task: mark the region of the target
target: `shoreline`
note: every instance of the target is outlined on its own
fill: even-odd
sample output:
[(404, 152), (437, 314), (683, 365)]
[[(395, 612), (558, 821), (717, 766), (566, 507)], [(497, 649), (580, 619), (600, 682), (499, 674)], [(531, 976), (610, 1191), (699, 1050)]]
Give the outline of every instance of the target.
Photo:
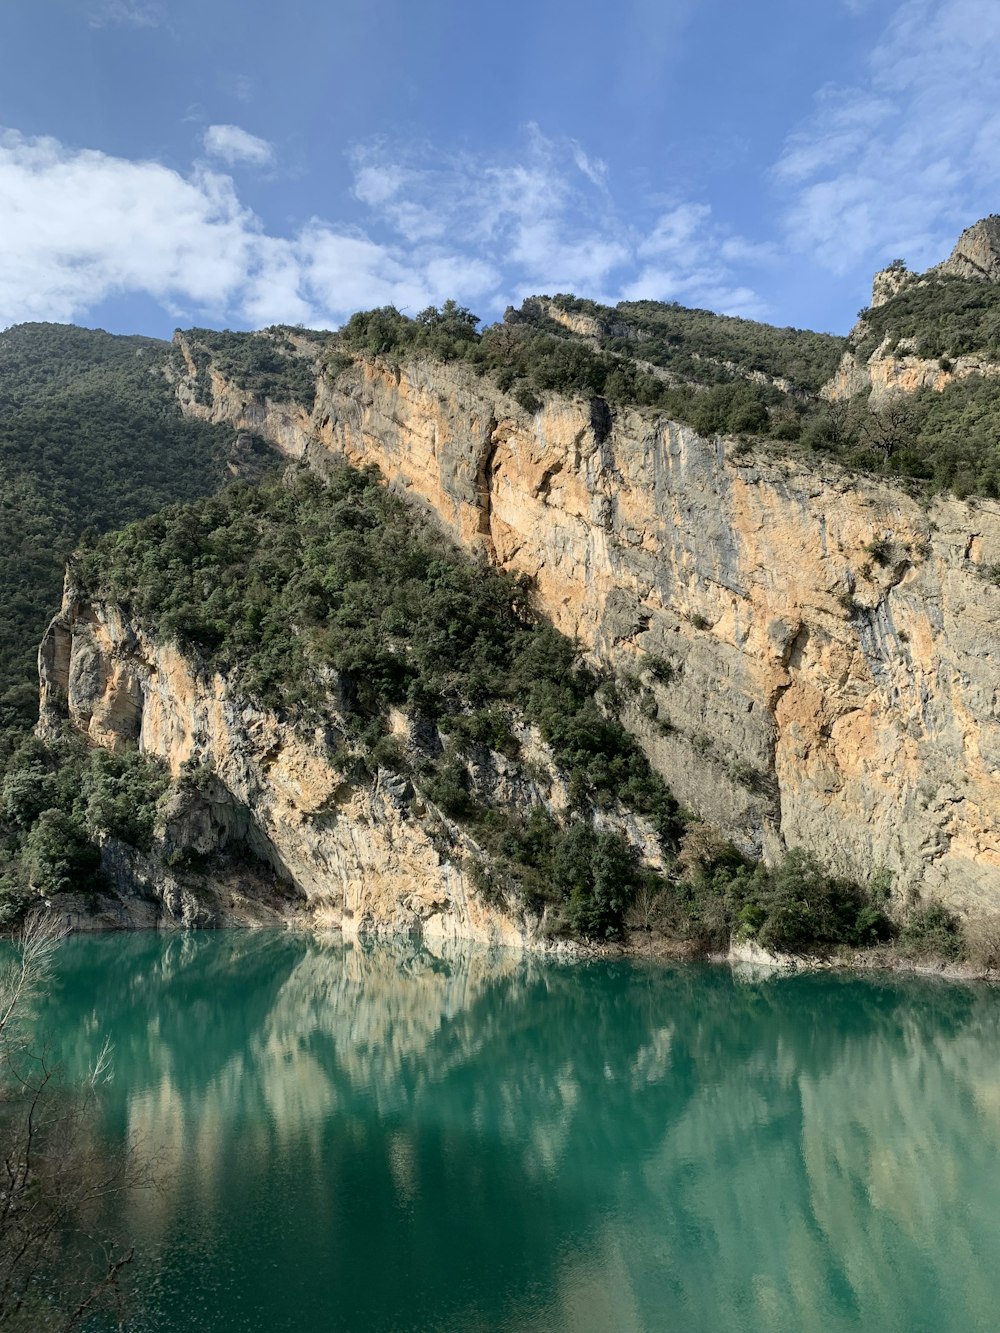
[(221, 930), (259, 931), (273, 929), (317, 935), (336, 934), (349, 941), (420, 940), (430, 949), (442, 942), (512, 950), (564, 959), (633, 959), (668, 965), (683, 963), (713, 963), (776, 977), (827, 971), (879, 972), (935, 977), (946, 981), (1000, 983), (1000, 969), (932, 956), (906, 957), (887, 944), (870, 949), (824, 955), (771, 953), (751, 941), (732, 942), (728, 950), (704, 950), (691, 943), (660, 934), (633, 932), (622, 940), (600, 941), (548, 938), (527, 939), (518, 944), (452, 936), (425, 937), (396, 931), (344, 931), (341, 925), (320, 921), (306, 912), (259, 912), (247, 917), (195, 924), (150, 913), (118, 913), (85, 911), (79, 899), (62, 905), (50, 900), (48, 911), (64, 917), (67, 935), (95, 935), (149, 931), (167, 934), (208, 933)]

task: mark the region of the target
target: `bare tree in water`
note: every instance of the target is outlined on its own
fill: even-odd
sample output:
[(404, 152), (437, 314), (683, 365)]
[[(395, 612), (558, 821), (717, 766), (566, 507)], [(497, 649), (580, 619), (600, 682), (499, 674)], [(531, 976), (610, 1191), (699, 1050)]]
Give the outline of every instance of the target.
[(36, 1333), (69, 1333), (99, 1314), (116, 1319), (119, 1329), (126, 1328), (123, 1271), (133, 1259), (133, 1251), (107, 1238), (102, 1231), (108, 1216), (130, 1191), (150, 1182), (134, 1148), (106, 1151), (96, 1132), (99, 1089), (111, 1072), (107, 1044), (98, 1054), (84, 1086), (66, 1087), (40, 1050), (31, 1026), (33, 1005), (51, 980), (55, 953), (63, 934), (46, 916), (30, 917), (11, 947), (0, 972), (0, 1328)]

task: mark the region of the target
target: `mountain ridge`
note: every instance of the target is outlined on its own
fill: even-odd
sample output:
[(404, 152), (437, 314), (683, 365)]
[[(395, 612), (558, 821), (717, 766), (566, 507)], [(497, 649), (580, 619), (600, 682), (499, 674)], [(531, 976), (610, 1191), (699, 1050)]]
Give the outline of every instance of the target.
[[(675, 869), (660, 869), (641, 839), (635, 850), (676, 930), (772, 932), (780, 876), (809, 876), (794, 857), (819, 857), (863, 895), (892, 880), (896, 913), (908, 921), (921, 894), (954, 939), (955, 911), (974, 914), (999, 907), (995, 723), (988, 705), (994, 645), (992, 571), (1000, 567), (1000, 509), (988, 496), (964, 502), (960, 490), (991, 487), (990, 453), (980, 449), (968, 484), (953, 459), (961, 436), (943, 437), (933, 466), (961, 495), (934, 493), (919, 434), (968, 384), (913, 393), (916, 433), (888, 439), (886, 409), (855, 393), (841, 422), (819, 393), (839, 340), (782, 329), (755, 356), (740, 343), (763, 326), (676, 307), (631, 303), (614, 311), (566, 296), (531, 299), (489, 329), (453, 302), (410, 320), (391, 309), (359, 313), (337, 335), (285, 327), (248, 335), (194, 329), (160, 350), (155, 372), (185, 418), (231, 442), (260, 439), (331, 487), (344, 464), (376, 474), (408, 503), (417, 529), (440, 527), (474, 560), (521, 578), (534, 607), (585, 651), (601, 716), (620, 719), (652, 767), (693, 813)], [(222, 717), (261, 707), (239, 654), (229, 664), (225, 700), (208, 668), (213, 635), (231, 633), (222, 604), (190, 597), (167, 627), (131, 621), (129, 582), (159, 557), (152, 535), (88, 542), (82, 559), (114, 562), (116, 544), (140, 541), (113, 594), (69, 585), (43, 654), (46, 736), (81, 733), (127, 759), (137, 745), (166, 765), (178, 795), (191, 765), (207, 767), (200, 795), (188, 793), (160, 827), (141, 867), (110, 827), (106, 771), (85, 778), (92, 794), (46, 826), (70, 830), (82, 850), (95, 837), (127, 898), (130, 864), (163, 918), (220, 919), (198, 908), (197, 858), (260, 857), (262, 902), (276, 873), (293, 907), (311, 873), (260, 827), (273, 796), (266, 762), (242, 779), (219, 729)], [(588, 896), (598, 892), (602, 809), (586, 776), (569, 806), (546, 807), (548, 851), (522, 840), (470, 849), (464, 828), (503, 804), (476, 775), (497, 768), (498, 708), (455, 703), (461, 741), (444, 741), (445, 765), (420, 750), (421, 708), (410, 701), (407, 721), (377, 709), (358, 759), (387, 793), (409, 790), (399, 754), (426, 768), (393, 816), (350, 805), (365, 787), (353, 777), (329, 809), (348, 836), (321, 893), (324, 919), (354, 930), (433, 922), (448, 934), (469, 930), (473, 899), (518, 920), (517, 897), (564, 835), (584, 838), (578, 891), (568, 878), (551, 921), (598, 922)], [(382, 892), (368, 901), (353, 828), (388, 822), (404, 842), (427, 782), (438, 783), (461, 814), (418, 875), (416, 915)], [(153, 720), (184, 672), (200, 727), (178, 747)], [(953, 327), (937, 295), (973, 281), (947, 274), (921, 287), (926, 329)], [(3, 799), (36, 840), (23, 769), (14, 769)], [(640, 876), (603, 921), (617, 933), (628, 900), (654, 891)], [(393, 673), (411, 660), (390, 632), (377, 651)], [(181, 887), (154, 858), (170, 855), (189, 877)], [(197, 506), (165, 513), (168, 524), (199, 523)], [(278, 616), (279, 599), (254, 592), (260, 616)], [(287, 828), (315, 817), (292, 802), (281, 822)], [(292, 642), (312, 620), (284, 609)], [(527, 829), (538, 797), (510, 807)], [(97, 719), (134, 718), (127, 735)], [(346, 666), (347, 695), (366, 677)], [(891, 318), (908, 284), (880, 307)], [(8, 834), (15, 867), (25, 834)], [(547, 760), (550, 785), (571, 781)], [(112, 781), (141, 781), (134, 767)], [(488, 936), (507, 930), (494, 914)]]

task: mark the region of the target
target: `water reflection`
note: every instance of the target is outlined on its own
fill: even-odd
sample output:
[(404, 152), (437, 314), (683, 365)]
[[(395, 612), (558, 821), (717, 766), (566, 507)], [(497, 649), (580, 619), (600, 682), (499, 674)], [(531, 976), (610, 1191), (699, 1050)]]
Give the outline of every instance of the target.
[(173, 1163), (163, 1194), (142, 1199), (129, 1221), (141, 1244), (163, 1263), (149, 1315), (155, 1329), (589, 1330), (966, 1330), (991, 1328), (1000, 1286), (993, 1259), (1000, 1166), (1000, 1024), (995, 993), (979, 988), (823, 975), (741, 985), (724, 969), (560, 962), (473, 949), (433, 954), (415, 946), (355, 945), (305, 937), (243, 934), (69, 940), (44, 1022), (59, 1034), (66, 1066), (83, 1068), (98, 1030), (114, 1034), (118, 1075), (105, 1107), (109, 1137), (136, 1133)]

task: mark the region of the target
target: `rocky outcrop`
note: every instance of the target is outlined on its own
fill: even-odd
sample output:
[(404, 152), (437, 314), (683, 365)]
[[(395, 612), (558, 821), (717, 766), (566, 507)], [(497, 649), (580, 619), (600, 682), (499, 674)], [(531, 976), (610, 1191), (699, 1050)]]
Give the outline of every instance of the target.
[(876, 273), (873, 278), (871, 307), (875, 309), (885, 304), (899, 293), (905, 286), (916, 280), (916, 275), (897, 262)]
[[(135, 746), (163, 760), (179, 784), (163, 813), (156, 844), (148, 856), (111, 842), (104, 847), (104, 870), (118, 897), (98, 905), (97, 925), (255, 925), (294, 920), (338, 928), (347, 934), (417, 934), (429, 941), (459, 939), (522, 946), (542, 939), (547, 923), (494, 893), (489, 902), (476, 887), (474, 865), (485, 856), (470, 835), (440, 812), (409, 779), (381, 767), (374, 777), (353, 757), (340, 726), (334, 684), (324, 722), (305, 728), (248, 703), (224, 676), (207, 672), (172, 645), (155, 642), (117, 606), (87, 601), (69, 589), (40, 649), (41, 735), (54, 735), (67, 720), (97, 744), (113, 750)], [(526, 813), (538, 805), (558, 817), (569, 800), (547, 749), (533, 730), (522, 726), (518, 737), (527, 768), (480, 746), (470, 776), (475, 799)], [(621, 829), (650, 864), (662, 865), (653, 830), (622, 810), (602, 813), (602, 824)], [(391, 714), (395, 738), (405, 751), (427, 741), (404, 713)], [(67, 900), (59, 905), (72, 916), (79, 908)]]
[[(871, 330), (862, 311), (834, 377), (821, 391), (823, 397), (833, 401), (845, 401), (870, 388), (872, 407), (877, 407), (894, 396), (928, 388), (939, 392), (955, 382), (973, 377), (995, 377), (1000, 375), (1000, 364), (976, 352), (955, 357), (937, 358), (919, 357), (913, 339), (888, 336), (864, 359), (854, 350)], [(959, 278), (1000, 284), (1000, 215), (990, 215), (963, 231), (949, 258), (923, 274), (911, 272), (898, 260), (874, 275), (871, 306), (873, 310), (885, 305), (907, 287), (925, 287), (941, 278)]]
[(995, 283), (1000, 282), (1000, 215), (992, 214), (963, 231), (950, 257), (930, 272), (954, 277), (980, 279)]
[(1000, 375), (1000, 364), (977, 354), (962, 355), (956, 358), (924, 358), (913, 353), (909, 340), (902, 340), (890, 352), (886, 341), (864, 361), (853, 351), (845, 352), (833, 378), (822, 390), (822, 396), (830, 401), (848, 401), (857, 394), (870, 389), (870, 407), (877, 408), (898, 394), (910, 394), (925, 387), (940, 392), (951, 384), (971, 378), (994, 378)]
[(542, 609), (630, 688), (627, 722), (681, 800), (748, 850), (773, 857), (787, 844), (811, 848), (840, 870), (863, 878), (882, 865), (894, 873), (899, 892), (914, 888), (958, 905), (1000, 906), (1000, 727), (996, 714), (1000, 597), (990, 573), (1000, 562), (1000, 505), (937, 499), (927, 511), (890, 484), (763, 454), (752, 458), (649, 413), (618, 411), (609, 428), (594, 432), (590, 402), (551, 397), (534, 417), (462, 366), (358, 357), (352, 366), (321, 378), (312, 415), (254, 400), (220, 383), (209, 408), (184, 400), (188, 410), (259, 430), (287, 453), (321, 470), (335, 457), (378, 466), (392, 485), (429, 510), (464, 546), (532, 579)]

